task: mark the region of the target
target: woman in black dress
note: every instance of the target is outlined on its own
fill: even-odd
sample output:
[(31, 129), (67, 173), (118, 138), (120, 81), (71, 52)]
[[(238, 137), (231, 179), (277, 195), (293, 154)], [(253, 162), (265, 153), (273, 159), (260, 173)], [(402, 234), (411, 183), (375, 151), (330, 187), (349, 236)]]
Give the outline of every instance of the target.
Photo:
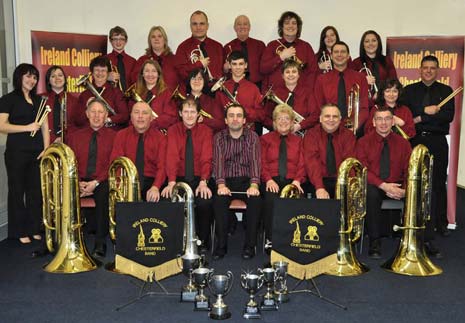
[[(36, 90), (39, 77), (39, 71), (31, 64), (21, 64), (16, 67), (13, 76), (13, 84), (14, 90), (0, 98), (0, 132), (8, 135), (6, 144), (5, 161), (8, 180), (8, 238), (18, 238), (22, 244), (31, 242), (31, 236), (37, 240), (41, 240), (40, 227), (42, 212), (42, 205), (39, 164), (44, 150), (49, 144), (49, 130), (47, 120), (41, 125), (35, 120), (42, 98), (36, 95)], [(32, 136), (32, 132), (37, 132)]]

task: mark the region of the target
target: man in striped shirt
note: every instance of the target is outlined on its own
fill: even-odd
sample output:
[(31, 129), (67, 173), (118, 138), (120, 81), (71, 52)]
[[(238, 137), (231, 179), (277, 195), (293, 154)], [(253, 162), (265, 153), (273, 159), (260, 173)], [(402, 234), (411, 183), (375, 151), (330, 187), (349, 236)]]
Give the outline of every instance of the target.
[[(230, 216), (229, 205), (232, 199), (241, 199), (247, 203), (247, 209), (245, 215), (247, 222), (245, 240), (242, 255), (244, 259), (254, 258), (261, 203), (259, 188), (260, 178), (260, 143), (258, 135), (253, 131), (244, 127), (246, 123), (246, 113), (243, 107), (237, 104), (232, 104), (225, 109), (225, 121), (227, 128), (214, 135), (213, 156), (213, 172), (217, 187), (217, 193), (214, 198), (214, 210), (216, 225), (216, 233), (218, 240), (213, 256), (214, 260), (222, 259), (227, 252), (227, 217)], [(239, 191), (243, 194), (235, 194)]]

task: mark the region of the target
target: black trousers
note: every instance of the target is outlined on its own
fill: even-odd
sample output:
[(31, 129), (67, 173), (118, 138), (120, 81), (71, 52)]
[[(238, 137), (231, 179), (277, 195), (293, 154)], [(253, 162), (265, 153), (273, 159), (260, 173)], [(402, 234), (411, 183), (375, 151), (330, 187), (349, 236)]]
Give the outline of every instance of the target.
[[(227, 230), (228, 216), (230, 216), (229, 207), (231, 200), (236, 199), (242, 200), (247, 203), (247, 208), (245, 215), (247, 223), (246, 228), (246, 233), (244, 247), (248, 247), (252, 248), (256, 246), (257, 236), (257, 229), (260, 216), (261, 206), (261, 197), (259, 196), (247, 197), (247, 195), (234, 194), (231, 196), (218, 196), (215, 191), (213, 202), (215, 221), (215, 230), (218, 238), (217, 249), (227, 249)], [(244, 192), (250, 187), (250, 179), (247, 177), (239, 177), (235, 178), (226, 178), (226, 186), (232, 191), (239, 191)]]
[[(266, 183), (263, 183), (261, 192), (264, 198), (262, 209), (263, 220), (265, 231), (265, 235), (266, 239), (270, 240), (272, 239), (273, 217), (274, 201), (279, 198), (280, 193), (266, 192)], [(292, 179), (285, 179), (281, 181), (279, 177), (273, 177), (273, 179), (279, 186), (280, 190), (288, 184), (292, 183)]]
[(7, 150), (4, 155), (8, 181), (8, 238), (16, 238), (40, 234), (40, 230), (42, 221), (42, 201), (40, 175), (40, 161), (36, 159), (40, 152), (38, 151), (15, 151)]
[(447, 172), (449, 149), (445, 135), (429, 135), (423, 136), (419, 134), (411, 140), (412, 148), (419, 144), (425, 145), (434, 157), (433, 168), (432, 193), (431, 206), (431, 216), (430, 221), (426, 222), (425, 240), (429, 240), (434, 239), (434, 228), (441, 229), (448, 225), (447, 212), (447, 189), (446, 185), (447, 177)]
[[(336, 185), (337, 180), (336, 177), (324, 177), (323, 179), (323, 183), (324, 187), (330, 196), (331, 200), (335, 198), (335, 191)], [(313, 198), (316, 198), (316, 190), (314, 186), (309, 182), (307, 183), (308, 187), (304, 188), (305, 191), (309, 190), (309, 192)]]
[(378, 239), (381, 237), (381, 225), (382, 221), (381, 216), (381, 205), (383, 200), (387, 198), (386, 193), (374, 185), (367, 184), (367, 193), (366, 216), (366, 223), (367, 233), (370, 239), (370, 241)]
[[(108, 181), (103, 181), (95, 188), (94, 193), (91, 197), (93, 197), (95, 202), (95, 213), (96, 228), (95, 241), (97, 243), (105, 243), (107, 236), (109, 232), (109, 186)], [(91, 179), (84, 179), (84, 181), (91, 181)]]

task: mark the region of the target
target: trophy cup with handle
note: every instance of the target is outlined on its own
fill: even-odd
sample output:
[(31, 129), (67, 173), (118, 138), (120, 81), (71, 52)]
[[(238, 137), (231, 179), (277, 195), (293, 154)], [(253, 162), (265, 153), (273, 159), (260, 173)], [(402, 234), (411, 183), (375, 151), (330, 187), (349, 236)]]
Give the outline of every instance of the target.
[(273, 267), (276, 273), (277, 279), (277, 284), (275, 284), (274, 289), (274, 294), (275, 300), (279, 303), (284, 303), (289, 301), (289, 297), (286, 280), (287, 278), (288, 263), (284, 261), (278, 261), (273, 263)]
[(276, 272), (274, 268), (264, 268), (264, 269), (260, 271), (263, 277), (264, 283), (266, 284), (267, 290), (265, 295), (264, 295), (260, 305), (260, 309), (263, 310), (267, 311), (276, 310), (278, 309), (278, 305), (275, 299), (274, 298), (273, 292), (273, 288), (278, 277), (277, 278)]
[(211, 319), (220, 320), (227, 319), (231, 317), (231, 313), (229, 311), (228, 306), (224, 303), (223, 299), (230, 291), (232, 287), (233, 283), (233, 275), (231, 271), (229, 271), (225, 274), (218, 274), (210, 275), (208, 282), (208, 286), (212, 294), (217, 297), (216, 302), (212, 306), (209, 316)]
[(211, 311), (209, 297), (205, 295), (204, 290), (207, 284), (209, 277), (213, 273), (213, 269), (201, 267), (196, 269), (192, 272), (194, 283), (198, 288), (198, 293), (195, 297), (194, 308), (195, 311)]
[(241, 275), (241, 284), (244, 289), (248, 292), (249, 296), (249, 300), (244, 310), (243, 317), (247, 319), (260, 319), (261, 317), (260, 310), (258, 304), (255, 300), (255, 294), (259, 291), (262, 286), (264, 282), (263, 276), (261, 275), (250, 273), (246, 273)]

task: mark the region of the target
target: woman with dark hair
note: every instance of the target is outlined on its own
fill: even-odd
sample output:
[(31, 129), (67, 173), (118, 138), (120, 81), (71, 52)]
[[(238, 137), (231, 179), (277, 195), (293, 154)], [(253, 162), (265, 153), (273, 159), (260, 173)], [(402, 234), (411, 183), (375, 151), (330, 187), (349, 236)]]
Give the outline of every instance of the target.
[(278, 22), (278, 32), (280, 39), (271, 41), (267, 46), (263, 54), (260, 66), (260, 71), (264, 76), (264, 81), (261, 88), (265, 90), (271, 85), (279, 85), (283, 83), (281, 75), (281, 68), (285, 59), (292, 59), (296, 61), (301, 65), (303, 82), (308, 80), (312, 85), (318, 71), (318, 66), (312, 46), (307, 42), (300, 39), (303, 23), (301, 18), (295, 12), (287, 11), (282, 14)]
[(186, 97), (192, 96), (197, 102), (200, 107), (201, 111), (198, 121), (198, 123), (203, 123), (209, 127), (215, 133), (225, 128), (224, 113), (215, 99), (209, 95), (208, 81), (203, 68), (193, 70), (189, 73), (188, 80), (189, 80), (186, 85)]
[(51, 110), (48, 116), (48, 120), (50, 131), (50, 142), (61, 142), (62, 138), (65, 138), (65, 144), (67, 135), (77, 128), (73, 123), (72, 114), (77, 103), (77, 99), (75, 96), (67, 94), (67, 82), (65, 73), (62, 67), (55, 65), (49, 68), (46, 73), (45, 78), (46, 92), (41, 95), (49, 97), (46, 104), (50, 106)]
[(0, 132), (8, 135), (6, 145), (5, 162), (8, 179), (8, 238), (18, 238), (23, 244), (32, 242), (30, 236), (37, 240), (41, 240), (40, 225), (42, 218), (42, 203), (39, 166), (41, 157), (45, 148), (49, 146), (49, 133), (47, 119), (40, 125), (36, 120), (42, 97), (36, 95), (36, 90), (39, 77), (39, 71), (31, 64), (21, 64), (16, 67), (13, 76), (13, 84), (14, 90), (0, 98)]
[[(379, 95), (375, 106), (371, 109), (368, 121), (372, 120), (378, 107), (387, 107), (392, 110), (394, 117), (394, 124), (393, 131), (401, 134), (401, 132), (405, 133), (410, 138), (415, 136), (416, 132), (412, 114), (410, 109), (406, 106), (398, 103), (403, 90), (402, 85), (397, 79), (389, 79), (384, 82), (382, 82), (379, 91), (380, 95)], [(372, 122), (365, 122), (365, 135), (375, 130), (373, 126)]]
[(178, 79), (177, 72), (175, 66), (176, 61), (173, 53), (168, 45), (168, 37), (166, 32), (162, 26), (153, 26), (150, 30), (147, 38), (148, 46), (145, 51), (145, 54), (139, 57), (133, 68), (131, 75), (132, 81), (136, 82), (141, 68), (145, 61), (151, 59), (157, 62), (160, 66), (163, 72), (165, 84), (172, 90), (177, 86), (179, 80)]
[(319, 49), (316, 55), (316, 57), (320, 71), (320, 72), (325, 73), (332, 69), (331, 54), (331, 49), (334, 44), (340, 40), (339, 34), (335, 27), (331, 26), (325, 26), (321, 32), (320, 36), (320, 40)]
[[(178, 116), (176, 107), (173, 100), (171, 100), (172, 91), (169, 90), (164, 81), (162, 69), (157, 61), (149, 59), (144, 62), (139, 72), (135, 86), (135, 91), (143, 100), (149, 104), (157, 116), (152, 122), (151, 126), (166, 130), (170, 126), (178, 121)], [(129, 101), (129, 110), (131, 111), (135, 101)]]
[(363, 72), (368, 75), (366, 77), (374, 101), (376, 98), (376, 88), (379, 88), (381, 82), (387, 79), (396, 79), (397, 77), (396, 71), (393, 62), (389, 57), (382, 54), (383, 48), (380, 35), (375, 30), (368, 30), (362, 35), (360, 43), (359, 54), (360, 56), (351, 63), (350, 66), (354, 70)]

